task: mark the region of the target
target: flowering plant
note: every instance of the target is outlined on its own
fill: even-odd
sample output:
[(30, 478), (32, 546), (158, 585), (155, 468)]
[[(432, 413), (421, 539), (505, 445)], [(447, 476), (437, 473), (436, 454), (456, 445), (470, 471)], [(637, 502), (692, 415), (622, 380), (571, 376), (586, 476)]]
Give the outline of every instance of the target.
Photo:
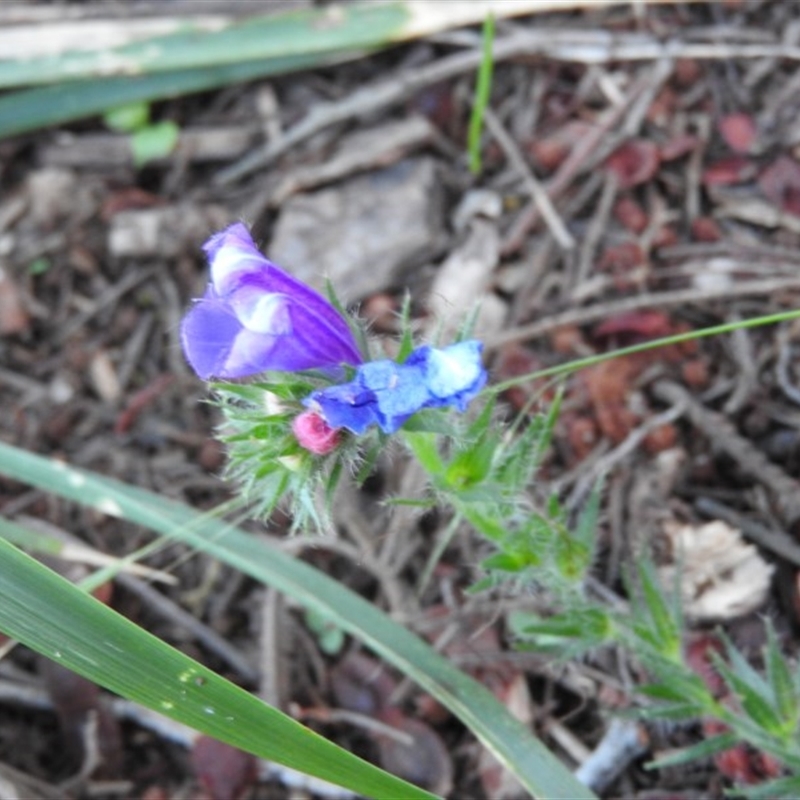
[(225, 436), (230, 446), (231, 468), (266, 514), (284, 497), (290, 498), (296, 528), (310, 521), (325, 523), (317, 502), (320, 486), (329, 498), (344, 466), (353, 471), (359, 463), (371, 463), (368, 453), (376, 454), (386, 439), (412, 420), (424, 426), (424, 411), (453, 408), (463, 412), (487, 382), (487, 374), (481, 362), (482, 344), (475, 340), (462, 341), (440, 349), (427, 345), (414, 348), (409, 335), (405, 336), (396, 358), (368, 359), (368, 341), (337, 305), (277, 267), (258, 251), (245, 225), (237, 223), (211, 237), (204, 247), (210, 266), (210, 280), (203, 296), (194, 303), (182, 322), (181, 339), (188, 362), (202, 379), (222, 379), (214, 385), (228, 424)]

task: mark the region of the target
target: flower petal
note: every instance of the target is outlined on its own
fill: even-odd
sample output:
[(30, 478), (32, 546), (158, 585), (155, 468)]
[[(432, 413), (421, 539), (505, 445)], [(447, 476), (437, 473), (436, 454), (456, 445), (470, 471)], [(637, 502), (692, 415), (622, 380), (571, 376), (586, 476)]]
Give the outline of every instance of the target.
[(386, 433), (394, 433), (415, 413), (424, 408), (454, 405), (462, 412), (486, 382), (486, 373), (481, 362), (482, 343), (475, 341), (460, 343), (441, 350), (425, 346), (414, 351), (403, 365), (389, 360), (370, 362), (358, 367), (355, 378), (348, 383), (316, 391), (304, 400), (304, 405), (317, 410), (332, 427), (345, 427), (357, 434), (363, 433), (369, 425), (376, 424)]
[(358, 435), (363, 434), (370, 425), (381, 423), (374, 395), (370, 392), (361, 388), (357, 381), (348, 383), (316, 391), (303, 401), (304, 405), (313, 410), (317, 410), (324, 420), (333, 428), (345, 428)]
[(227, 297), (244, 285), (260, 290), (265, 293), (288, 295), (297, 304), (306, 308), (310, 315), (316, 319), (316, 326), (324, 329), (325, 336), (337, 339), (340, 349), (350, 354), (345, 363), (361, 363), (361, 358), (347, 323), (323, 296), (279, 268), (260, 253), (243, 223), (236, 223), (209, 239), (204, 249), (209, 257), (212, 283), (217, 294), (222, 297)]
[(204, 296), (188, 313), (182, 325), (182, 341), (188, 360), (200, 377), (237, 378), (269, 370), (294, 371), (337, 367), (343, 363), (360, 364), (362, 359), (347, 322), (329, 302), (316, 292), (275, 266), (258, 251), (246, 227), (239, 222), (211, 237), (203, 247), (210, 261), (211, 280)]
[(365, 364), (358, 370), (360, 384), (374, 393), (379, 415), (387, 421), (400, 417), (407, 418), (429, 402), (430, 395), (425, 384), (423, 371), (415, 366), (399, 365), (389, 359)]
[(206, 297), (196, 302), (184, 318), (181, 327), (181, 339), (187, 360), (194, 370), (202, 379), (207, 380), (214, 376), (223, 377), (222, 372), (236, 338), (243, 328), (227, 306), (207, 292)]
[(429, 348), (425, 356), (425, 383), (431, 394), (445, 405), (454, 404), (463, 412), (469, 402), (480, 390), (486, 382), (487, 376), (481, 362), (483, 343), (473, 340), (458, 343), (442, 349)]

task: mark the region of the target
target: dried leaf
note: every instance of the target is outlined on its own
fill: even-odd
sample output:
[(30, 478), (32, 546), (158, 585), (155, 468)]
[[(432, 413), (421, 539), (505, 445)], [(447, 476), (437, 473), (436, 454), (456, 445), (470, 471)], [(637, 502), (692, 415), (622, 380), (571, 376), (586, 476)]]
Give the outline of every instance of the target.
[(690, 134), (679, 134), (661, 144), (659, 148), (660, 158), (662, 162), (667, 162), (676, 160), (690, 153), (696, 149), (701, 140), (697, 136)]
[[(529, 374), (542, 368), (543, 364), (533, 352), (519, 344), (513, 343), (503, 346), (498, 355), (494, 372), (497, 380), (503, 381)], [(525, 407), (537, 388), (531, 383), (526, 383), (509, 388), (503, 395), (504, 399), (511, 404), (514, 409), (519, 411)]]
[(603, 434), (616, 444), (621, 442), (638, 423), (638, 418), (627, 406), (628, 400), (632, 393), (632, 381), (637, 369), (635, 362), (628, 358), (617, 358), (611, 361), (599, 364), (583, 371), (581, 377), (588, 391), (599, 427)]
[(740, 112), (736, 112), (722, 117), (719, 121), (718, 126), (720, 134), (730, 149), (737, 153), (744, 154), (750, 152), (757, 138), (757, 130), (755, 121), (751, 114)]
[(28, 329), (30, 318), (24, 303), (19, 287), (6, 270), (0, 268), (0, 336), (13, 335), (19, 334)]
[(752, 180), (756, 175), (757, 168), (755, 163), (749, 159), (742, 156), (736, 155), (717, 160), (706, 166), (702, 174), (702, 183), (706, 186), (724, 186), (742, 183)]
[(692, 238), (696, 241), (709, 243), (719, 241), (722, 237), (722, 232), (718, 222), (713, 217), (696, 217), (691, 224), (691, 228)]
[(406, 717), (396, 709), (391, 710), (395, 713), (384, 715), (384, 721), (400, 732), (408, 735), (407, 741), (387, 735), (377, 735), (376, 739), (379, 749), (379, 761), (383, 768), (408, 781), (442, 796), (449, 794), (452, 788), (453, 778), (453, 764), (447, 749), (441, 738), (432, 728), (422, 721)]
[(606, 168), (616, 174), (621, 189), (631, 188), (651, 180), (657, 174), (660, 163), (660, 154), (658, 146), (654, 142), (644, 139), (636, 139), (625, 143), (609, 156), (606, 162)]
[(40, 657), (39, 662), (44, 683), (59, 720), (63, 751), (76, 767), (82, 762), (93, 764), (92, 774), (98, 777), (118, 776), (123, 756), (122, 734), (117, 720), (104, 703), (98, 686), (54, 661)]
[(764, 196), (774, 205), (784, 211), (800, 216), (800, 164), (789, 156), (781, 155), (762, 171), (758, 179), (759, 186)]
[(719, 620), (737, 617), (755, 610), (763, 603), (769, 590), (773, 567), (764, 560), (753, 545), (745, 543), (740, 532), (723, 521), (714, 521), (700, 525), (684, 525), (673, 521), (664, 524), (664, 534), (672, 553), (672, 563), (659, 568), (660, 576), (665, 586), (674, 586), (677, 572), (684, 608), (688, 616), (697, 620)]
[(622, 242), (624, 243), (607, 247), (600, 256), (597, 269), (618, 276), (624, 276), (647, 264), (647, 258), (640, 246), (634, 242)]
[(578, 142), (585, 138), (592, 128), (589, 123), (573, 120), (566, 123), (560, 128), (547, 136), (535, 139), (527, 145), (527, 149), (536, 165), (544, 171), (553, 171), (559, 167), (567, 157)]
[(396, 686), (396, 682), (379, 661), (358, 653), (349, 653), (334, 666), (330, 674), (331, 687), (336, 701), (341, 708), (375, 717), (385, 708)]
[(721, 698), (727, 691), (726, 684), (713, 662), (714, 657), (724, 657), (725, 649), (722, 642), (718, 636), (707, 633), (693, 635), (686, 648), (685, 657), (687, 665), (702, 678), (704, 682), (715, 698)]
[(596, 338), (613, 336), (624, 344), (633, 344), (647, 339), (664, 337), (674, 333), (674, 326), (669, 316), (663, 312), (654, 310), (645, 310), (619, 314), (606, 320), (596, 327), (593, 333)]
[(124, 434), (130, 429), (143, 411), (153, 402), (162, 395), (174, 380), (174, 375), (166, 373), (158, 376), (130, 398), (126, 406), (117, 418), (114, 428), (115, 434)]
[(564, 413), (561, 419), (562, 427), (566, 428), (568, 445), (570, 454), (570, 464), (574, 465), (584, 460), (599, 442), (600, 434), (597, 424), (589, 416)]
[(121, 388), (115, 367), (108, 352), (101, 349), (94, 353), (89, 365), (89, 375), (94, 390), (101, 399), (109, 403), (116, 403), (121, 394)]
[[(740, 784), (751, 785), (763, 782), (767, 779), (779, 777), (783, 772), (782, 766), (775, 758), (764, 752), (756, 750), (744, 743), (740, 743), (735, 746), (716, 754), (714, 758), (714, 763), (718, 771), (724, 776), (735, 783)], [(707, 719), (702, 721), (702, 727), (704, 738), (709, 738), (728, 732), (729, 728), (723, 723), (714, 719)]]
[(623, 227), (636, 234), (640, 234), (646, 229), (649, 222), (648, 216), (640, 204), (629, 195), (624, 195), (617, 200), (614, 209), (614, 215)]
[(666, 423), (655, 428), (646, 435), (642, 443), (643, 448), (648, 454), (653, 455), (673, 448), (677, 445), (678, 439), (678, 432), (675, 426), (670, 423)]
[(245, 752), (207, 736), (201, 735), (195, 741), (190, 755), (197, 777), (211, 798), (226, 798), (226, 800), (239, 800), (249, 794), (257, 779), (257, 761), (254, 755)]

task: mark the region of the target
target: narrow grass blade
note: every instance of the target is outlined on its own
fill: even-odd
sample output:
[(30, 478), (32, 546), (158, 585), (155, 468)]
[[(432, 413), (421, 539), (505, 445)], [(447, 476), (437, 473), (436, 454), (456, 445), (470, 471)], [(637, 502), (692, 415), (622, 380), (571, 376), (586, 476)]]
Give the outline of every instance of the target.
[(35, 87), (9, 93), (0, 98), (0, 138), (88, 117), (128, 103), (156, 101), (273, 75), (325, 66), (415, 38), (483, 20), (487, 14), (502, 17), (547, 10), (550, 4), (579, 5), (582, 0), (425, 0), (381, 2), (370, 0), (366, 2), (254, 17), (244, 21), (228, 21), (210, 26), (185, 20), (181, 31), (141, 38), (118, 47), (108, 47), (100, 36), (94, 49), (88, 43), (93, 35), (91, 27), (79, 50), (48, 44), (49, 55), (38, 55), (28, 58), (3, 58), (4, 52), (15, 52), (4, 37), (14, 37), (14, 31), (0, 31), (0, 88)]
[(379, 797), (396, 796), (429, 800), (435, 796), (395, 777), (330, 742), (166, 644), (96, 600), (0, 538), (0, 628), (6, 634), (102, 686), (233, 746), (348, 788), (360, 794)]
[(481, 151), (480, 146), (484, 115), (489, 102), (491, 92), (493, 68), (493, 46), (495, 31), (494, 16), (490, 13), (484, 22), (483, 31), (483, 56), (479, 69), (476, 84), (474, 101), (468, 129), (468, 150), (470, 171), (474, 174), (479, 174), (482, 168)]
[(156, 75), (121, 78), (101, 78), (91, 81), (74, 82), (13, 92), (0, 97), (0, 139), (6, 137), (103, 113), (112, 108), (138, 102), (150, 102), (218, 88), (230, 84), (332, 63), (344, 57), (329, 54), (326, 60), (315, 54), (244, 62), (230, 65), (212, 66), (166, 72)]
[[(512, 771), (534, 797), (549, 800), (590, 800), (594, 797), (522, 723), (515, 719), (487, 689), (456, 668), (415, 635), (389, 618), (385, 613), (323, 573), (273, 547), (264, 540), (218, 520), (201, 517), (186, 506), (139, 489), (0, 443), (0, 472), (41, 489), (150, 528), (206, 552), (262, 582), (280, 590), (313, 611), (326, 615), (331, 621), (355, 637), (416, 682), (459, 717), (505, 766)], [(6, 568), (0, 561), (0, 572)]]

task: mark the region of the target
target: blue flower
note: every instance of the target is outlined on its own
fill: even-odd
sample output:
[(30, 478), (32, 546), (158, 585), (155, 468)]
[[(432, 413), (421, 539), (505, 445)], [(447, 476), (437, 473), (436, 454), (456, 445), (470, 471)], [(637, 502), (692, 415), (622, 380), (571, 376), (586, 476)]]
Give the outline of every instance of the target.
[(481, 361), (482, 343), (472, 340), (455, 344), (442, 349), (424, 346), (412, 352), (402, 365), (389, 360), (374, 361), (358, 366), (353, 381), (316, 391), (303, 401), (306, 406), (316, 410), (331, 428), (346, 428), (356, 434), (362, 434), (370, 425), (375, 424), (388, 434), (399, 429), (408, 418), (423, 408), (453, 406), (462, 412), (486, 383), (487, 376)]
[(184, 319), (181, 328), (181, 341), (188, 361), (200, 378), (240, 378), (269, 370), (288, 371), (331, 368), (344, 364), (358, 365), (362, 359), (347, 322), (328, 301), (315, 291), (275, 266), (258, 251), (246, 227), (239, 222), (209, 238), (204, 246), (210, 265), (211, 279), (203, 297), (194, 304)]

